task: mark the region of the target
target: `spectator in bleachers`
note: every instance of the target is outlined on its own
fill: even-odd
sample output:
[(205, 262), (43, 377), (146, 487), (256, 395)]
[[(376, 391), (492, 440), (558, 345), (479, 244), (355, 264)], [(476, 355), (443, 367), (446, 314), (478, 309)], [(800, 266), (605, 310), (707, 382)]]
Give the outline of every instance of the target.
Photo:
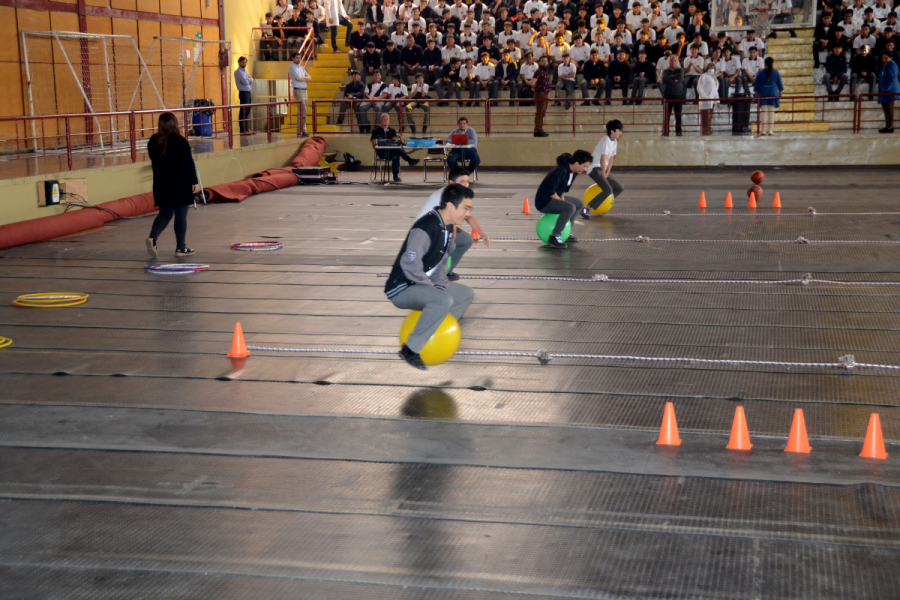
[(700, 47), (696, 44), (690, 45), (690, 54), (683, 62), (683, 67), (685, 71), (685, 91), (694, 90), (696, 98), (698, 97), (697, 90), (697, 83), (700, 77), (704, 72), (706, 64), (706, 60), (699, 55)]
[(434, 39), (429, 39), (426, 44), (426, 48), (423, 53), (423, 66), (426, 84), (433, 85), (442, 72), (443, 64), (443, 60), (442, 51), (438, 48)]
[[(364, 100), (366, 97), (366, 86), (361, 80), (359, 71), (351, 70), (351, 81), (345, 85), (343, 93), (344, 100)], [(342, 125), (344, 121), (346, 112), (351, 106), (352, 102), (341, 102), (339, 116), (336, 122), (337, 125)], [(365, 112), (356, 111), (357, 117), (357, 123), (362, 131), (363, 127), (368, 127), (368, 121)]]
[(383, 23), (377, 23), (374, 32), (370, 38), (374, 44), (377, 51), (382, 52), (386, 49), (389, 37), (386, 33), (385, 27)]
[(364, 12), (364, 0), (344, 0), (344, 8), (346, 12), (350, 17), (355, 18), (363, 16)]
[(630, 101), (627, 101), (630, 78), (630, 67), (625, 50), (622, 49), (617, 52), (615, 60), (610, 62), (606, 79), (605, 94), (605, 104), (610, 106), (610, 100), (613, 89), (617, 87), (621, 89), (623, 101), (623, 105), (629, 105)]
[(285, 61), (289, 59), (288, 42), (284, 28), (284, 19), (277, 15), (274, 19), (271, 44), (275, 51), (270, 53), (272, 56), (272, 60), (278, 60)]
[(842, 14), (843, 20), (840, 24), (843, 29), (844, 34), (851, 41), (856, 35), (858, 31), (858, 25), (853, 19), (853, 12), (849, 9), (845, 9)]
[(406, 45), (401, 51), (401, 58), (400, 75), (404, 82), (408, 82), (410, 75), (414, 75), (419, 72), (424, 72), (424, 67), (422, 66), (423, 56), (423, 49), (415, 43), (415, 38), (411, 35), (406, 35)]
[[(504, 52), (500, 61), (495, 68), (495, 79), (498, 85), (498, 89), (507, 89), (511, 100), (517, 99), (517, 81), (519, 72), (516, 64), (510, 61), (510, 52)], [(510, 107), (515, 106), (515, 103), (510, 102)]]
[[(889, 41), (886, 46), (882, 54), (887, 55), (896, 63), (900, 66), (900, 51), (895, 50), (895, 45), (893, 41)], [(883, 62), (879, 65), (882, 69)]]
[(405, 30), (403, 21), (398, 20), (394, 24), (394, 31), (391, 33), (390, 38), (398, 49), (405, 47), (407, 34)]
[(374, 109), (374, 118), (376, 122), (380, 119), (380, 114), (385, 111), (384, 100), (388, 98), (387, 86), (383, 83), (381, 72), (377, 71), (373, 74), (372, 81), (366, 86), (365, 97), (366, 101), (358, 105), (358, 116), (361, 130), (364, 134), (369, 132), (368, 121), (366, 114), (369, 109)]
[(350, 70), (357, 70), (357, 59), (362, 59), (368, 45), (371, 41), (371, 37), (365, 30), (365, 22), (361, 20), (357, 24), (357, 30), (350, 35), (349, 43), (350, 49), (348, 53)]
[(875, 83), (877, 68), (876, 60), (868, 45), (865, 45), (860, 48), (858, 53), (854, 55), (850, 63), (850, 94), (856, 93), (858, 83), (864, 81), (868, 84), (868, 91), (870, 94), (875, 92)]
[(638, 58), (632, 67), (632, 97), (639, 99), (635, 101), (635, 105), (641, 105), (645, 92), (645, 87), (654, 84), (656, 80), (656, 68), (654, 64), (647, 60), (647, 55), (646, 50), (641, 49), (638, 53)]
[[(416, 127), (412, 113), (413, 110), (423, 110), (424, 116), (422, 130), (423, 135), (427, 133), (427, 128), (429, 124), (430, 106), (428, 102), (421, 102), (423, 100), (428, 99), (429, 86), (425, 81), (425, 76), (421, 73), (416, 74), (416, 81), (409, 91), (409, 98), (411, 102), (407, 106), (407, 121), (411, 127), (412, 134), (416, 135)], [(413, 102), (416, 100), (421, 100), (419, 102)]]
[[(435, 83), (435, 89), (440, 100), (446, 100), (452, 93), (459, 101), (461, 88), (460, 79), (460, 65), (459, 58), (453, 56), (443, 68), (441, 78)], [(441, 102), (437, 106), (445, 106), (449, 103)]]
[[(473, 74), (474, 75), (469, 84), (470, 99), (474, 101), (474, 106), (480, 106), (478, 101), (481, 91), (487, 91), (489, 99), (498, 98), (498, 93), (499, 83), (495, 79), (495, 68), (491, 63), (489, 54), (486, 52), (481, 54), (481, 61), (475, 68)], [(466, 106), (471, 106), (473, 103), (467, 103)]]
[(275, 60), (272, 55), (278, 53), (272, 51), (279, 47), (277, 42), (275, 41), (274, 30), (275, 25), (274, 21), (274, 17), (270, 11), (265, 14), (265, 20), (263, 28), (261, 29), (260, 50), (260, 59), (264, 61)]
[(764, 68), (764, 63), (763, 59), (758, 57), (756, 46), (749, 48), (749, 57), (742, 60), (742, 76), (744, 88), (749, 91), (755, 84), (758, 72)]
[(377, 0), (369, 0), (369, 1), (365, 14), (365, 24), (370, 31), (374, 31), (376, 24), (383, 23), (384, 19), (384, 10)]
[(882, 107), (885, 119), (885, 127), (878, 132), (888, 134), (894, 132), (893, 122), (894, 110), (894, 102), (897, 98), (897, 93), (900, 93), (900, 82), (898, 82), (898, 74), (900, 71), (896, 62), (891, 59), (891, 55), (887, 52), (882, 55), (882, 68), (879, 77), (879, 93), (888, 95), (878, 95), (877, 100)]
[(565, 90), (566, 101), (563, 107), (567, 110), (572, 107), (569, 99), (573, 96), (576, 87), (577, 67), (571, 60), (571, 56), (568, 52), (562, 55), (563, 62), (557, 66), (557, 75), (556, 94), (557, 100), (553, 106), (560, 106), (561, 91)]
[(813, 38), (813, 48), (814, 68), (817, 69), (820, 67), (820, 53), (828, 48), (829, 43), (834, 37), (834, 27), (831, 22), (831, 15), (823, 15), (821, 23), (816, 26)]
[(845, 55), (849, 54), (849, 50), (850, 46), (848, 38), (846, 37), (844, 29), (842, 25), (835, 26), (835, 34), (833, 39), (829, 42), (828, 49), (830, 54), (833, 50), (834, 46), (840, 45), (844, 51)]
[(534, 61), (533, 53), (526, 50), (525, 57), (525, 62), (519, 68), (518, 98), (523, 99), (534, 99), (534, 77), (538, 66)]
[(745, 39), (741, 41), (738, 47), (742, 60), (746, 59), (750, 57), (750, 50), (754, 48), (757, 50), (757, 55), (760, 59), (765, 50), (765, 43), (761, 40), (756, 39), (754, 30), (749, 30)]
[(381, 54), (382, 68), (383, 74), (385, 79), (389, 78), (390, 75), (396, 73), (400, 74), (401, 64), (401, 53), (392, 40), (388, 40), (386, 48)]
[(441, 50), (444, 45), (444, 37), (442, 33), (438, 31), (437, 26), (433, 21), (428, 24), (428, 29), (426, 33), (426, 42), (430, 39), (435, 40), (436, 46), (439, 51)]
[(325, 6), (324, 6), (326, 22), (331, 32), (331, 44), (333, 52), (338, 53), (339, 51), (337, 41), (337, 31), (339, 26), (346, 26), (345, 44), (349, 46), (349, 39), (352, 29), (352, 24), (348, 17), (341, 0), (325, 0)]
[(374, 43), (370, 41), (366, 46), (361, 58), (363, 68), (361, 75), (363, 85), (371, 77), (373, 77), (375, 72), (381, 72), (381, 55), (376, 48)]
[(415, 45), (419, 46), (423, 51), (423, 53), (427, 45), (427, 38), (421, 28), (419, 23), (413, 23), (411, 27), (411, 32), (407, 35), (411, 35), (415, 41)]
[(875, 46), (876, 40), (874, 35), (872, 35), (870, 27), (868, 24), (863, 24), (860, 29), (859, 33), (853, 41), (852, 46), (854, 55), (858, 52), (862, 46), (868, 46), (870, 49)]
[[(848, 80), (847, 67), (847, 60), (841, 45), (835, 45), (831, 54), (826, 58), (825, 67), (825, 74), (823, 80), (828, 96), (840, 95)], [(837, 98), (828, 98), (829, 102), (837, 101)], [(834, 85), (838, 86), (835, 91)]]
[(874, 56), (880, 57), (889, 41), (894, 43), (895, 39), (893, 29), (890, 27), (886, 27), (877, 39), (875, 47), (872, 50)]
[(292, 5), (285, 0), (277, 0), (276, 6), (274, 12), (274, 17), (281, 17), (285, 22), (292, 17), (293, 9)]
[(463, 52), (461, 48), (456, 45), (455, 38), (449, 35), (446, 38), (446, 45), (441, 49), (442, 57), (442, 61), (444, 65), (448, 65), (452, 58), (463, 59)]
[(395, 100), (395, 102), (384, 103), (384, 113), (389, 113), (395, 110), (398, 114), (398, 122), (402, 120), (402, 100), (407, 99), (409, 94), (407, 86), (402, 83), (399, 75), (393, 74), (391, 77), (391, 84), (387, 86), (386, 91), (389, 100)]
[(398, 19), (398, 8), (394, 1), (395, 0), (383, 0), (382, 5), (383, 18), (382, 21), (385, 27), (385, 33), (392, 31), (394, 24)]

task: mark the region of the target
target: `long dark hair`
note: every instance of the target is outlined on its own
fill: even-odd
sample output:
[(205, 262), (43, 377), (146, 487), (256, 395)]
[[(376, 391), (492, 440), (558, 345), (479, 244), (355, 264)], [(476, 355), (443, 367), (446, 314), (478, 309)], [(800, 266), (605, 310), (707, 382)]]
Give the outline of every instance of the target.
[(767, 74), (766, 75), (766, 80), (770, 82), (774, 66), (774, 58), (770, 57), (766, 57), (764, 62)]
[(179, 124), (176, 116), (170, 112), (166, 112), (161, 114), (158, 120), (157, 143), (159, 150), (161, 156), (166, 156), (167, 146), (170, 139), (180, 137)]

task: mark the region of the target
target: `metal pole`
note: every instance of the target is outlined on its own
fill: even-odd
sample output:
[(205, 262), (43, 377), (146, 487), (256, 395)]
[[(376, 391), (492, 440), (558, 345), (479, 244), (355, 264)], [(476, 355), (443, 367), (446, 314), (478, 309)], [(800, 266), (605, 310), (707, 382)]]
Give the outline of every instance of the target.
[(136, 144), (136, 123), (135, 114), (133, 111), (129, 113), (129, 131), (131, 152), (131, 156), (132, 164), (136, 162), (137, 153)]
[(73, 167), (72, 146), (71, 142), (70, 123), (69, 117), (65, 117), (66, 144), (67, 156), (67, 161), (69, 170), (71, 171)]
[(669, 124), (668, 101), (665, 97), (662, 100), (663, 113), (662, 136), (668, 137), (669, 133)]
[[(271, 104), (266, 104), (266, 113), (267, 140), (270, 144), (272, 140), (272, 123)], [(298, 109), (298, 124), (299, 122), (299, 107)], [(298, 104), (302, 106), (302, 103), (298, 103)]]
[(491, 100), (492, 99), (488, 98), (485, 103), (485, 135), (490, 135), (491, 131), (491, 123), (490, 121), (491, 113), (490, 109), (491, 105)]
[[(35, 116), (31, 75), (30, 70), (28, 50), (26, 39), (26, 32), (22, 31), (22, 42), (24, 58), (29, 108), (31, 116)], [(31, 120), (32, 135), (36, 147), (37, 141), (35, 119)]]
[[(317, 116), (317, 100), (313, 100), (311, 103), (311, 107), (312, 125), (313, 135), (317, 135), (317, 125), (318, 121)], [(300, 108), (298, 106), (298, 120), (300, 117), (299, 112)]]
[[(108, 106), (108, 111), (113, 112), (114, 110), (112, 100), (111, 83), (110, 79), (109, 62), (106, 40), (104, 39), (102, 42), (104, 63), (106, 79)], [(110, 127), (110, 141), (111, 145), (115, 143), (115, 128), (113, 127), (114, 117), (109, 117)], [(101, 130), (101, 140), (102, 138), (102, 128)]]

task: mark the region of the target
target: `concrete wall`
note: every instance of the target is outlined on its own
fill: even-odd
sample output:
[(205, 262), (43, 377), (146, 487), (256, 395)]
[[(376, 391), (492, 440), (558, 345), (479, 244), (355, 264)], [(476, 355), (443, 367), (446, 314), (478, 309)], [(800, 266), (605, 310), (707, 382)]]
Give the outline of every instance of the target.
[[(788, 135), (765, 138), (717, 136), (706, 138), (648, 137), (630, 136), (626, 134), (618, 144), (617, 166), (663, 166), (674, 167), (759, 166), (900, 165), (900, 136), (886, 136), (878, 134)], [(580, 149), (592, 151), (601, 135), (588, 138), (554, 134), (547, 138), (513, 135), (480, 136), (478, 150), (484, 167), (533, 167), (546, 168), (554, 164), (559, 154)], [(365, 165), (372, 165), (373, 153), (369, 139), (362, 136), (335, 136), (330, 139), (329, 151), (350, 152)], [(424, 151), (416, 151), (413, 156), (420, 159), (425, 155)]]
[[(276, 0), (225, 0), (223, 13), (225, 24), (226, 38), (231, 41), (232, 58), (231, 56), (232, 70), (238, 68), (237, 61), (240, 56), (248, 57), (248, 73), (254, 74), (254, 67), (256, 60), (256, 53), (251, 52), (252, 28), (259, 27), (266, 12), (273, 12), (276, 5)], [(232, 96), (237, 104), (237, 90), (232, 80)]]
[[(0, 225), (56, 214), (65, 211), (62, 206), (38, 207), (38, 183), (50, 179), (75, 179), (82, 178), (87, 180), (88, 201), (93, 205), (151, 191), (152, 187), (152, 174), (150, 161), (139, 163), (5, 180), (0, 181)], [(195, 158), (203, 184), (208, 186), (235, 181), (265, 169), (286, 166), (296, 154), (300, 145), (300, 140), (293, 139), (271, 144), (198, 155)]]

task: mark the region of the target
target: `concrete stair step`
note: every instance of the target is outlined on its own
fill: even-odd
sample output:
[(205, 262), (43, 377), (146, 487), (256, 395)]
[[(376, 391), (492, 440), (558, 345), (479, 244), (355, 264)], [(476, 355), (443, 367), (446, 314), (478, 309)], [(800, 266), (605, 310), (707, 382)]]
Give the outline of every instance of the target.
[(811, 76), (813, 70), (814, 62), (811, 56), (809, 59), (796, 59), (778, 60), (776, 67), (780, 72), (784, 69), (790, 68), (791, 69), (808, 69)]
[(782, 79), (796, 77), (803, 77), (812, 80), (813, 74), (812, 64), (807, 67), (780, 67), (777, 69), (781, 75)]
[(771, 39), (767, 40), (767, 46), (770, 50), (776, 47), (792, 46), (799, 45), (803, 46), (807, 45), (811, 45), (811, 38), (801, 37), (792, 38), (788, 36), (779, 36), (777, 39)]
[[(777, 132), (818, 133), (830, 131), (830, 123), (814, 122), (808, 123), (789, 123), (779, 124), (776, 128)], [(778, 121), (776, 115), (776, 124)]]
[(815, 86), (812, 82), (807, 84), (797, 84), (789, 85), (785, 84), (785, 88), (784, 92), (795, 95), (810, 94), (810, 95), (814, 94), (815, 90)]
[[(777, 61), (786, 60), (812, 60), (812, 49), (804, 47), (785, 47), (783, 48), (774, 48), (766, 55), (770, 56)], [(778, 68), (777, 63), (775, 68)]]

